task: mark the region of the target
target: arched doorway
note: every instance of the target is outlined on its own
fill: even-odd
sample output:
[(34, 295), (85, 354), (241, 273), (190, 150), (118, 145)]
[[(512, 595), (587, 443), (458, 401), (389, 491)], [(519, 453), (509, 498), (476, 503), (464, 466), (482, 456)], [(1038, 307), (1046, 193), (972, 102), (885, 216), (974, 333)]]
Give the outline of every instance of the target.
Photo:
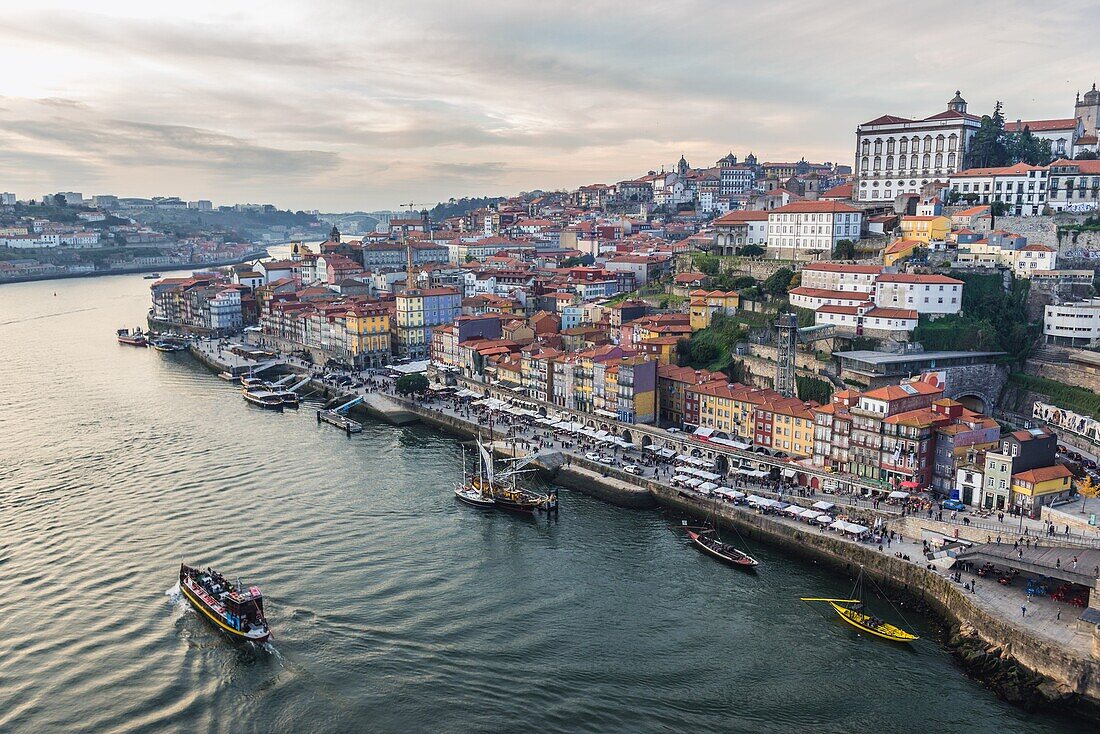
[(992, 404), (988, 397), (977, 391), (973, 391), (958, 395), (955, 399), (969, 410), (983, 414), (987, 414), (991, 408)]
[(650, 446), (653, 442), (651, 437), (647, 434), (642, 434), (641, 445), (644, 448)]
[(633, 443), (633, 439), (632, 435), (629, 430), (623, 429), (620, 435), (621, 439), (629, 443)]
[(545, 418), (547, 415), (547, 411), (545, 407), (541, 406), (540, 406), (537, 411), (538, 415)]
[(587, 428), (595, 429), (596, 428), (596, 424), (594, 420), (589, 419), (585, 424)]
[(715, 463), (716, 471), (724, 476), (728, 474), (730, 466), (728, 458), (722, 454), (718, 454), (715, 459)]

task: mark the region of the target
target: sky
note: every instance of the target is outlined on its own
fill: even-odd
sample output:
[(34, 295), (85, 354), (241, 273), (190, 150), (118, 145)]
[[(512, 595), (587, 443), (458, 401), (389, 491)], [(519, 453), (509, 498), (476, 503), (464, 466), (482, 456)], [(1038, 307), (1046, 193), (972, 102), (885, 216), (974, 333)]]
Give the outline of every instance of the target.
[(1002, 99), (1007, 120), (1071, 117), (1075, 93), (1100, 80), (1100, 0), (1047, 2), (929, 0), (922, 3), (695, 0), (617, 2), (370, 0), (132, 2), (127, 0), (4, 2), (0, 30), (0, 187), (25, 199), (60, 190), (124, 196), (176, 196), (224, 203), (273, 203), (281, 208), (347, 211), (430, 205), (453, 196), (502, 195), (617, 181), (676, 163), (682, 153), (695, 166), (709, 165), (728, 152), (761, 159), (851, 162), (856, 125), (885, 113), (921, 117), (941, 111), (959, 88), (973, 113), (987, 113)]

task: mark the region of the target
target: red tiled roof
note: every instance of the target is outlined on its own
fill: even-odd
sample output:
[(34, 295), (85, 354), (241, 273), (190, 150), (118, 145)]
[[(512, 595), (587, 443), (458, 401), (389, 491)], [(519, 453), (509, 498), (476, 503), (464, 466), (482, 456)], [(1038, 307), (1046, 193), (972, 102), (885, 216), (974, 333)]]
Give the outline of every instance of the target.
[(1072, 130), (1076, 128), (1078, 122), (1076, 118), (1064, 118), (1060, 119), (1039, 120), (1016, 122), (1005, 122), (1004, 127), (1005, 132), (1015, 132), (1022, 131), (1026, 126), (1031, 132), (1065, 130)]
[(789, 295), (798, 295), (813, 298), (835, 298), (841, 300), (852, 302), (864, 302), (868, 297), (867, 293), (851, 291), (841, 291), (800, 286), (789, 291)]
[(1041, 467), (1012, 475), (1013, 479), (1034, 484), (1064, 478), (1069, 478), (1073, 476), (1072, 472), (1064, 465), (1056, 464), (1056, 465), (1045, 467)]
[(1025, 175), (1030, 172), (1047, 170), (1046, 166), (1034, 166), (1024, 163), (1018, 163), (1011, 166), (984, 168), (976, 168), (968, 169), (951, 174), (952, 178), (986, 177), (991, 176), (1016, 176)]
[(734, 210), (713, 221), (713, 225), (736, 224), (751, 221), (768, 221), (768, 211), (746, 210)]
[(882, 274), (877, 280), (877, 282), (915, 283), (920, 284), (942, 284), (963, 285), (963, 281), (937, 274), (919, 274), (890, 273)]

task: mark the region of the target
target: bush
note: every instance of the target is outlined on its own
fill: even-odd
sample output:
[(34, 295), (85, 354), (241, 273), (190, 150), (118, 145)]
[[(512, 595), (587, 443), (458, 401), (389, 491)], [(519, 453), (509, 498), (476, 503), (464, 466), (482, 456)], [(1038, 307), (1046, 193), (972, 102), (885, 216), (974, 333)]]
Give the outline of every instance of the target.
[(1088, 389), (1063, 383), (1057, 381), (1022, 373), (1011, 373), (1009, 377), (1009, 382), (1021, 388), (1048, 396), (1052, 402), (1061, 407), (1100, 420), (1100, 396)]
[(426, 391), (429, 385), (428, 379), (422, 374), (418, 373), (404, 375), (397, 379), (395, 386), (396, 391), (401, 395), (420, 394)]
[(798, 398), (803, 401), (808, 401), (812, 400), (824, 405), (829, 402), (833, 393), (833, 387), (831, 383), (827, 381), (808, 376), (796, 375), (796, 385)]

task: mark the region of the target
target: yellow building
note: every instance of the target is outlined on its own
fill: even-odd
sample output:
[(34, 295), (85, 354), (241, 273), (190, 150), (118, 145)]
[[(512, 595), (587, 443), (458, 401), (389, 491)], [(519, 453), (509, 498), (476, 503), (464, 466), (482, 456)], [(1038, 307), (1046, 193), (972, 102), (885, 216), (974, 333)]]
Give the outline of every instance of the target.
[(728, 292), (715, 290), (710, 292), (700, 289), (691, 292), (689, 306), (689, 324), (693, 332), (709, 327), (715, 313), (734, 314), (739, 306), (739, 294), (732, 291)]
[(1028, 512), (1035, 512), (1037, 517), (1037, 508), (1065, 498), (1069, 498), (1073, 491), (1072, 484), (1072, 472), (1062, 464), (1034, 469), (1012, 475), (1012, 503)]
[(813, 434), (814, 416), (810, 409), (796, 398), (782, 399), (771, 401), (755, 407), (754, 445), (770, 448), (774, 451), (780, 451), (790, 456), (807, 457), (813, 455)]
[(656, 359), (659, 365), (672, 365), (676, 362), (677, 345), (681, 337), (669, 336), (671, 337), (661, 337), (649, 339), (639, 342), (638, 347), (642, 352)]
[(903, 239), (912, 240), (917, 240), (925, 244), (935, 241), (945, 241), (951, 229), (951, 221), (948, 217), (941, 215), (937, 216), (901, 216), (900, 226)]
[(896, 264), (913, 256), (916, 249), (926, 245), (926, 243), (915, 239), (897, 239), (883, 250), (883, 257), (884, 265), (888, 267)]
[(358, 364), (366, 366), (380, 366), (389, 362), (391, 351), (391, 328), (389, 312), (383, 307), (363, 306), (350, 309), (344, 317), (345, 325), (346, 345), (348, 352)]

